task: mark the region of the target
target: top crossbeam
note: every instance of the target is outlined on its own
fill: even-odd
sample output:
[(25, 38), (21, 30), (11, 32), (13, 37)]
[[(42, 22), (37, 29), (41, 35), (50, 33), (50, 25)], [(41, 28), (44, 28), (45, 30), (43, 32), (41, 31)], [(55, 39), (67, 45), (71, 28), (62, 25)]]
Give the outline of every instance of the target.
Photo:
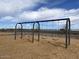
[(47, 20), (41, 20), (37, 21), (39, 20), (35, 21), (30, 21), (26, 22), (28, 21), (24, 22), (20, 22), (16, 24), (20, 24), (29, 23), (33, 23), (44, 22), (56, 21), (67, 20), (71, 20), (69, 18), (65, 18), (63, 19), (59, 19)]

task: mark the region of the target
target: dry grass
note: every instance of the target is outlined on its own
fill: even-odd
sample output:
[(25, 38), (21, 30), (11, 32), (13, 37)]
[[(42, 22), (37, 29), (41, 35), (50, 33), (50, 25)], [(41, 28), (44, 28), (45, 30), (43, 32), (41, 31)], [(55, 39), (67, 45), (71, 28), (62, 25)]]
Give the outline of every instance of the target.
[[(18, 36), (17, 40), (14, 40), (14, 35), (0, 35), (0, 59), (79, 59), (79, 40), (71, 38), (71, 44), (67, 49), (63, 48), (65, 47), (64, 44), (64, 38), (60, 37), (55, 37), (57, 38), (53, 37), (54, 38), (47, 36), (45, 39), (45, 36), (41, 36), (41, 39), (39, 43), (36, 39), (38, 38), (35, 38), (35, 42), (33, 44), (31, 41), (31, 36), (25, 35), (23, 39), (20, 39), (19, 36)], [(6, 33), (0, 33), (1, 34), (8, 34)]]

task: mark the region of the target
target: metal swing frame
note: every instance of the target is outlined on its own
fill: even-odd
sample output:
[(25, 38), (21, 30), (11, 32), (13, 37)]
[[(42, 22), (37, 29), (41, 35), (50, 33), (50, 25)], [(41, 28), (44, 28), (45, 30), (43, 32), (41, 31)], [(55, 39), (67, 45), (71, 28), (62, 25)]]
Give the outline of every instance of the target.
[(69, 47), (67, 46), (70, 45), (70, 37), (71, 25), (70, 18), (65, 18), (63, 19), (57, 19), (47, 20), (37, 21), (25, 22), (21, 22), (16, 24), (15, 27), (15, 39), (16, 41), (17, 30), (16, 32), (17, 28), (17, 25), (20, 24), (21, 28), (21, 40), (23, 37), (23, 25), (21, 24), (23, 24), (33, 23), (32, 27), (33, 25), (32, 34), (32, 42), (34, 42), (34, 32), (35, 34), (34, 29), (36, 22), (38, 25), (38, 29), (37, 27), (38, 31), (38, 41), (40, 41), (40, 23), (43, 22), (48, 22), (57, 21), (61, 21), (66, 20), (66, 26), (65, 31), (66, 29), (65, 34), (65, 48)]

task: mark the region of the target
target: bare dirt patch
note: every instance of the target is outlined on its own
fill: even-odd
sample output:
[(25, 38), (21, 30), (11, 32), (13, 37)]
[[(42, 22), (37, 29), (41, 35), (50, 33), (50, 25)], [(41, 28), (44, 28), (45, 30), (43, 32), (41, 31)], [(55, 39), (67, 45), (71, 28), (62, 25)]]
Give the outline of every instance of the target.
[[(43, 37), (41, 36), (40, 42), (39, 42), (36, 40), (35, 40), (33, 44), (31, 41), (31, 36), (26, 35), (22, 38), (24, 39), (20, 39), (19, 34), (17, 40), (14, 39), (14, 35), (6, 35), (8, 34), (12, 34), (10, 33), (0, 33), (1, 34), (7, 34), (5, 35), (0, 35), (0, 59), (79, 59), (79, 40), (77, 39), (75, 39), (71, 38), (71, 44), (66, 50), (64, 43), (65, 38), (61, 37), (51, 37), (47, 36), (46, 39), (44, 35)], [(36, 39), (38, 38), (34, 38)]]

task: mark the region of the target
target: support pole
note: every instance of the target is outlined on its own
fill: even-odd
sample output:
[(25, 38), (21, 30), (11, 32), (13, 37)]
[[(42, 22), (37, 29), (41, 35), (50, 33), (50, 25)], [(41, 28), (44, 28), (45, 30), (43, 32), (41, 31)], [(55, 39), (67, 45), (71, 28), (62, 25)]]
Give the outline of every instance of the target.
[(17, 23), (15, 26), (15, 39), (16, 41), (16, 36), (17, 32), (16, 34), (17, 27)]
[(38, 21), (38, 43), (40, 39), (40, 23)]
[[(37, 30), (38, 28), (38, 43), (40, 39), (40, 26), (39, 22), (37, 22), (38, 26)], [(33, 29), (32, 38), (32, 42), (34, 42), (34, 34), (35, 30), (34, 32), (35, 23), (33, 23)]]
[(35, 23), (33, 23), (32, 35), (32, 44), (34, 41), (34, 27)]
[(70, 20), (69, 18), (68, 22), (69, 20), (68, 25), (69, 23), (68, 28), (69, 26), (68, 33), (68, 38), (69, 42), (68, 40), (68, 45), (70, 45), (70, 33), (71, 27)]
[(23, 28), (22, 24), (20, 24), (21, 26), (21, 40), (23, 37)]
[(68, 19), (66, 22), (66, 36), (65, 47), (66, 49), (68, 46)]

